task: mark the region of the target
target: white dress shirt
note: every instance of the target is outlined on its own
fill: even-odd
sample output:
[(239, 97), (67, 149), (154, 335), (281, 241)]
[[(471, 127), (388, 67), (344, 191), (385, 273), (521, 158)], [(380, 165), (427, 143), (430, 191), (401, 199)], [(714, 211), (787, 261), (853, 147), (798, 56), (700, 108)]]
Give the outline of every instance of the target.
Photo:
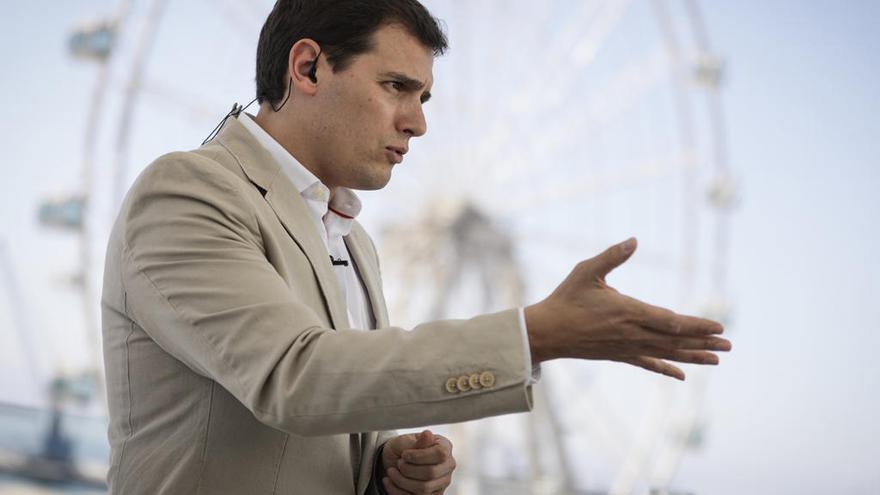
[[(332, 195), (330, 189), (297, 160), (247, 114), (243, 112), (237, 118), (244, 126), (269, 153), (278, 164), (286, 176), (300, 193), (308, 207), (311, 219), (319, 233), (328, 251), (328, 263), (335, 259), (334, 270), (345, 298), (350, 327), (359, 330), (375, 329), (375, 322), (366, 294), (366, 290), (355, 268), (343, 239), (350, 232), (354, 219), (361, 211), (361, 201), (351, 189), (340, 187), (335, 188)], [(519, 308), (519, 320), (525, 354), (524, 374), (528, 383), (534, 383), (540, 375), (540, 366), (532, 368), (523, 308)], [(340, 262), (347, 261), (346, 265)]]

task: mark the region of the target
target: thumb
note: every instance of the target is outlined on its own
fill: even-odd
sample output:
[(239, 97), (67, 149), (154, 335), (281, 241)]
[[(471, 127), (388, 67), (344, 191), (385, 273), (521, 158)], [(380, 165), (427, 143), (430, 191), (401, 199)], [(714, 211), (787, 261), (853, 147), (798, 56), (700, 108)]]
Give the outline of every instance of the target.
[(625, 241), (610, 247), (603, 252), (589, 260), (589, 266), (593, 271), (593, 275), (601, 279), (603, 279), (613, 270), (622, 264), (630, 258), (634, 252), (637, 246), (637, 241), (633, 236)]
[(417, 435), (416, 442), (411, 448), (414, 449), (422, 449), (427, 448), (435, 444), (434, 435), (430, 430), (425, 430)]

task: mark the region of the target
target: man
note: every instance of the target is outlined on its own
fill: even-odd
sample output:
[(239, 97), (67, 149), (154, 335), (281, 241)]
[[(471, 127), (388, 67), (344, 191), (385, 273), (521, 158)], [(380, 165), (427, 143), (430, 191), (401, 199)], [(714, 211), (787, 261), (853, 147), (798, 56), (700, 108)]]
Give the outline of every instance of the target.
[(623, 296), (605, 284), (604, 276), (634, 253), (634, 238), (578, 265), (550, 296), (534, 305), (465, 320), (430, 322), (408, 331), (388, 326), (376, 254), (370, 239), (354, 219), (361, 207), (352, 189), (382, 189), (408, 150), (410, 140), (427, 132), (422, 106), (430, 97), (433, 57), (445, 50), (446, 41), (434, 18), (415, 0), (279, 0), (262, 29), (257, 53), (257, 94), (261, 105), (256, 117), (237, 111), (226, 118), (216, 138), (197, 150), (162, 156), (144, 171), (129, 191), (111, 235), (107, 256), (102, 306), (112, 454), (109, 481), (112, 494), (284, 494), (443, 493), (455, 467), (451, 442), (430, 432), (398, 436), (391, 429), (461, 421), (531, 409), (532, 364), (562, 357), (617, 360), (682, 379), (683, 372), (665, 360), (717, 364), (716, 351), (730, 350), (717, 322), (679, 315)]

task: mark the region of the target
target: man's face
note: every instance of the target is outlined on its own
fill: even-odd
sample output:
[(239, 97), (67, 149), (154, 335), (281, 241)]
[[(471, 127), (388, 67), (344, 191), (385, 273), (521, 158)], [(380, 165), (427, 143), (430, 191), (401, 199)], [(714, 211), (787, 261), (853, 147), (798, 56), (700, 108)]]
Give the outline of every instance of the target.
[(354, 58), (346, 69), (335, 73), (318, 71), (319, 93), (318, 129), (316, 134), (318, 155), (316, 159), (328, 186), (342, 186), (355, 189), (370, 190), (380, 189), (389, 182), (393, 166), (403, 160), (411, 138), (423, 135), (427, 130), (422, 105), (429, 97), (432, 83), (433, 52), (400, 26), (392, 24), (379, 28), (373, 35), (374, 49)]

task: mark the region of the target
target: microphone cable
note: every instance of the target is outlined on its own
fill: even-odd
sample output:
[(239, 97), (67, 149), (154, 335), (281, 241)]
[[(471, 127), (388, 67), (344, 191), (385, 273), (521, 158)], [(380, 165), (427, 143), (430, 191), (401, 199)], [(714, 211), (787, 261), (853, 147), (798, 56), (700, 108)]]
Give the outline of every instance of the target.
[[(238, 115), (252, 105), (258, 98), (258, 96), (245, 106), (241, 107), (237, 102), (233, 104), (232, 108), (201, 144), (203, 146), (208, 142), (215, 137), (230, 116), (238, 117)], [(317, 83), (316, 69), (318, 60), (322, 52), (320, 47), (319, 52), (311, 63), (311, 67), (307, 76), (313, 83)], [(285, 98), (280, 105), (276, 108), (270, 103), (273, 109), (276, 113), (281, 110), (290, 98), (292, 91), (292, 78), (289, 78), (289, 84), (287, 94)]]

